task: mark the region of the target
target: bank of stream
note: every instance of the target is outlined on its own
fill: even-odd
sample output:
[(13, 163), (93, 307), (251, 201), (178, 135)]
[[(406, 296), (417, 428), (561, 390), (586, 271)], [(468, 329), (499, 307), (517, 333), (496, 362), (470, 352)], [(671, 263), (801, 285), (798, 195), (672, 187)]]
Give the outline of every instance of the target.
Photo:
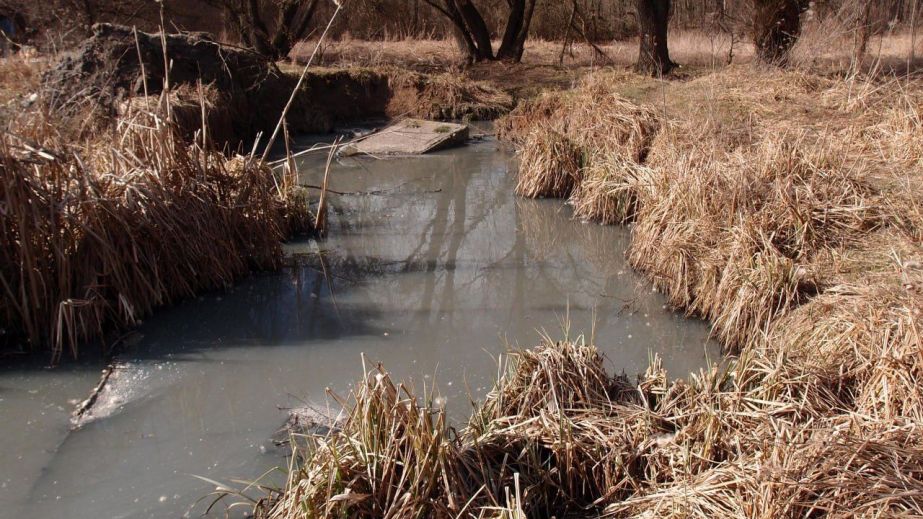
[[(686, 319), (666, 308), (664, 299), (630, 269), (623, 256), (631, 232), (624, 228), (580, 224), (558, 201), (522, 200), (513, 194), (515, 158), (489, 137), (475, 144), (422, 157), (382, 160), (363, 158), (341, 159), (332, 169), (330, 186), (349, 195), (333, 195), (329, 239), (287, 244), (288, 266), (279, 273), (254, 275), (228, 291), (208, 294), (157, 313), (129, 337), (119, 359), (122, 375), (85, 425), (70, 431), (70, 410), (97, 384), (102, 364), (87, 363), (50, 369), (19, 365), (0, 369), (0, 467), (0, 515), (7, 517), (167, 517), (200, 514), (206, 505), (192, 505), (215, 486), (192, 475), (224, 481), (234, 478), (251, 479), (286, 462), (285, 452), (271, 441), (291, 409), (308, 405), (325, 409), (327, 387), (343, 395), (361, 374), (360, 355), (383, 362), (397, 380), (413, 380), (420, 389), (437, 385), (453, 416), (462, 419), (468, 415), (467, 396), (482, 397), (497, 376), (496, 358), (510, 345), (533, 346), (542, 329), (553, 337), (563, 336), (561, 321), (569, 320), (570, 334), (593, 332), (613, 371), (634, 374), (647, 368), (650, 354), (660, 354), (669, 373), (679, 376), (695, 371), (720, 355), (705, 323)], [(311, 156), (302, 159), (305, 184), (320, 184), (325, 157)], [(267, 479), (281, 484), (281, 473)]]

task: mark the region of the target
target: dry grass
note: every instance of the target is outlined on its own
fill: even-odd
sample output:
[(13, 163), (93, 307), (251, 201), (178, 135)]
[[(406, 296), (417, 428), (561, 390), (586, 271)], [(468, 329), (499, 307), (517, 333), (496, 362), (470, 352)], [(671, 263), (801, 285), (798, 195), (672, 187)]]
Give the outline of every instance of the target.
[[(530, 196), (570, 196), (577, 216), (608, 223), (633, 222), (629, 259), (676, 307), (711, 319), (715, 333), (736, 356), (686, 379), (671, 381), (656, 358), (636, 384), (606, 375), (594, 349), (579, 342), (543, 343), (537, 349), (513, 354), (513, 363), (458, 436), (425, 434), (418, 444), (402, 434), (416, 429), (363, 415), (362, 425), (384, 423), (397, 437), (377, 438), (374, 451), (350, 428), (301, 453), (302, 471), (295, 474), (271, 517), (320, 517), (297, 508), (307, 494), (344, 516), (513, 517), (587, 516), (626, 517), (915, 517), (923, 515), (923, 369), (920, 318), (923, 307), (923, 256), (920, 202), (923, 192), (923, 85), (917, 80), (823, 78), (801, 71), (775, 72), (734, 66), (722, 72), (681, 83), (659, 85), (657, 109), (644, 108), (614, 93), (643, 83), (615, 84), (612, 72), (586, 79), (576, 91), (545, 95), (521, 106), (500, 124), (501, 134), (521, 146), (520, 192)], [(305, 473), (324, 466), (312, 481), (338, 481), (323, 449), (345, 452), (347, 445), (379, 464), (388, 460), (391, 473), (354, 466), (348, 488), (376, 490), (351, 502), (319, 487), (305, 494)], [(445, 456), (425, 493), (397, 484), (412, 458), (387, 450), (387, 445), (416, 444)], [(376, 496), (404, 493), (408, 508), (384, 507)], [(367, 409), (363, 392), (347, 409)]]
[[(610, 158), (627, 163), (640, 163), (647, 155), (653, 138), (659, 127), (659, 121), (653, 110), (636, 105), (616, 94), (607, 91), (604, 83), (591, 78), (576, 92), (548, 93), (520, 104), (511, 114), (498, 122), (498, 134), (501, 138), (522, 144), (521, 161), (516, 191), (519, 195), (532, 198), (545, 197), (569, 197), (589, 172), (594, 180), (610, 180), (617, 174), (623, 183), (632, 182), (629, 177), (642, 176), (644, 172), (599, 165)], [(632, 204), (631, 195), (616, 186), (611, 209), (630, 213)], [(578, 201), (587, 199), (587, 193), (584, 189), (578, 195)], [(583, 216), (590, 216), (589, 201), (580, 206), (589, 212)], [(619, 216), (595, 215), (615, 221)]]
[(575, 218), (607, 225), (628, 223), (635, 218), (639, 205), (638, 193), (648, 189), (653, 180), (655, 172), (633, 160), (627, 159), (617, 154), (592, 159), (582, 173), (582, 180), (572, 193), (568, 202), (573, 206)]
[[(464, 59), (453, 40), (430, 39), (405, 39), (370, 41), (347, 38), (336, 41), (325, 42), (321, 48), (318, 62), (329, 66), (371, 66), (396, 65), (417, 70), (431, 70), (460, 65)], [(598, 44), (603, 54), (578, 38), (563, 49), (563, 42), (537, 39), (530, 40), (523, 55), (523, 63), (527, 66), (551, 66), (560, 64), (570, 67), (595, 67), (609, 65), (631, 65), (637, 57), (638, 48), (636, 39)], [(713, 34), (700, 31), (676, 31), (670, 35), (671, 54), (678, 62), (691, 66), (713, 66), (725, 64), (733, 44), (729, 35), (717, 33)], [(735, 62), (748, 62), (753, 56), (752, 44), (733, 40)], [(297, 45), (291, 56), (297, 61), (304, 61), (313, 49), (316, 42), (306, 41)], [(498, 48), (500, 42), (496, 40), (493, 47)]]
[(345, 416), (339, 428), (328, 436), (298, 438), (300, 467), (292, 471), (285, 491), (256, 515), (275, 518), (352, 517), (490, 517), (561, 516), (597, 507), (600, 495), (626, 495), (632, 486), (626, 479), (640, 458), (633, 446), (651, 430), (647, 415), (637, 406), (637, 395), (625, 379), (608, 377), (596, 349), (579, 341), (555, 343), (547, 340), (537, 349), (512, 353), (501, 366), (502, 377), (464, 429), (456, 433), (447, 426), (444, 409), (435, 406), (427, 394), (421, 399), (408, 387), (395, 384), (380, 366), (367, 373), (344, 405)]
[(23, 96), (33, 93), (38, 90), (41, 74), (45, 67), (45, 61), (16, 55), (8, 58), (0, 58), (0, 129), (5, 128), (9, 122), (22, 108)]
[(279, 186), (272, 171), (240, 156), (232, 159), (187, 142), (159, 107), (154, 111), (133, 111), (120, 118), (111, 132), (80, 143), (68, 142), (57, 129), (53, 115), (36, 114), (0, 140), (0, 202), (6, 210), (0, 212), (0, 271), (3, 281), (0, 308), (8, 347), (50, 351), (54, 362), (66, 354), (74, 356), (85, 341), (105, 339), (110, 331), (134, 324), (154, 309), (207, 289), (224, 287), (251, 270), (277, 267), (281, 256), (280, 240), (308, 224), (306, 201), (283, 180)]
[[(318, 50), (317, 64), (329, 66), (384, 66), (393, 65), (416, 70), (442, 70), (459, 60), (459, 54), (453, 43), (445, 40), (413, 39), (370, 41), (347, 38), (346, 39), (325, 41)], [(306, 61), (318, 42), (310, 40), (297, 44), (291, 53), (291, 57), (298, 63)]]
[(326, 517), (694, 517), (915, 516), (923, 510), (923, 438), (912, 421), (884, 421), (847, 413), (847, 393), (828, 380), (782, 357), (770, 359), (744, 355), (725, 369), (714, 368), (684, 381), (669, 382), (656, 356), (637, 384), (606, 374), (597, 350), (579, 340), (554, 343), (547, 339), (535, 349), (510, 353), (496, 387), (477, 405), (467, 426), (456, 434), (446, 423), (444, 410), (403, 385), (396, 385), (380, 366), (365, 375), (345, 405), (340, 427), (325, 437), (295, 437), (297, 463), (284, 490), (261, 503), (256, 516), (284, 519)]
[[(393, 65), (414, 70), (431, 71), (460, 68), (464, 59), (453, 40), (427, 39), (402, 39), (371, 41), (346, 38), (322, 44), (319, 63), (329, 66), (384, 66)], [(635, 39), (599, 43), (595, 49), (578, 38), (564, 49), (562, 42), (533, 39), (526, 46), (519, 77), (533, 69), (563, 67), (580, 72), (580, 76), (606, 66), (630, 68), (637, 58), (638, 44)], [(755, 55), (753, 43), (744, 35), (730, 35), (720, 31), (674, 30), (669, 35), (670, 57), (687, 70), (714, 70), (730, 64), (751, 64)], [(855, 44), (854, 28), (845, 26), (835, 19), (808, 22), (792, 52), (792, 64), (804, 70), (839, 73), (854, 68)], [(912, 42), (908, 32), (895, 32), (871, 37), (860, 69), (880, 67), (904, 70)], [(316, 42), (308, 41), (297, 45), (291, 56), (297, 61), (305, 60)], [(918, 35), (915, 42), (917, 58), (923, 57), (923, 39)], [(482, 71), (476, 67), (472, 74), (477, 78)], [(516, 89), (514, 84), (504, 85)]]
[(557, 198), (569, 196), (580, 180), (583, 159), (581, 150), (571, 139), (553, 128), (543, 127), (536, 130), (525, 139), (516, 189), (517, 194), (530, 198)]

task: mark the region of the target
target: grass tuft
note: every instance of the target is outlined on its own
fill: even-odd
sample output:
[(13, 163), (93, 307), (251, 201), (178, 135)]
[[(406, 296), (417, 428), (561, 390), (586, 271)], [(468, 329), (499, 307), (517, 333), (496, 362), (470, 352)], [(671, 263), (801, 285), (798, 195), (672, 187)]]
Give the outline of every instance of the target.
[(81, 343), (105, 339), (110, 331), (135, 324), (154, 309), (205, 290), (227, 286), (252, 269), (274, 269), (281, 260), (280, 242), (292, 233), (307, 229), (307, 205), (289, 177), (278, 179), (269, 168), (245, 157), (230, 158), (194, 143), (190, 146), (170, 119), (166, 106), (151, 110), (133, 110), (119, 118), (112, 132), (73, 145), (57, 130), (53, 116), (44, 113), (0, 138), (0, 233), (0, 272), (3, 280), (0, 307), (5, 330), (3, 337), (6, 347), (49, 351), (55, 363), (65, 354), (76, 356)]

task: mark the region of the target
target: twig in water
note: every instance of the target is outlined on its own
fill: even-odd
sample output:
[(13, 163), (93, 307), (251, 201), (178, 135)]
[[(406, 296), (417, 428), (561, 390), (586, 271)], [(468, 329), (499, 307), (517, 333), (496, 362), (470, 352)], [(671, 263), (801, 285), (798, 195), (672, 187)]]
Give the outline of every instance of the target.
[[(392, 188), (367, 191), (339, 191), (328, 188), (327, 187), (326, 192), (343, 196), (348, 196), (352, 195), (356, 196), (381, 195), (399, 190), (400, 188), (412, 182), (406, 182)], [(320, 186), (311, 184), (299, 184), (299, 187), (318, 190), (325, 190), (324, 186)], [(443, 189), (433, 189), (414, 192), (414, 194), (428, 194), (441, 193)]]

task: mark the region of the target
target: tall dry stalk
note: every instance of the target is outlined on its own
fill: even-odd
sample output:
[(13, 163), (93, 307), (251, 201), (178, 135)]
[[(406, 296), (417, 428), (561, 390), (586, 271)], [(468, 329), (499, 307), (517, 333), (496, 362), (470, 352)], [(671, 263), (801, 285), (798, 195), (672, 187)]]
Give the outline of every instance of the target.
[(265, 164), (286, 119), (300, 91), (309, 70), (313, 63), (319, 49), (325, 39), (337, 16), (343, 8), (343, 2), (348, 0), (334, 0), (336, 8), (316, 44), (313, 52), (305, 65), (293, 90), (281, 113), (278, 121), (261, 157), (261, 163)]

